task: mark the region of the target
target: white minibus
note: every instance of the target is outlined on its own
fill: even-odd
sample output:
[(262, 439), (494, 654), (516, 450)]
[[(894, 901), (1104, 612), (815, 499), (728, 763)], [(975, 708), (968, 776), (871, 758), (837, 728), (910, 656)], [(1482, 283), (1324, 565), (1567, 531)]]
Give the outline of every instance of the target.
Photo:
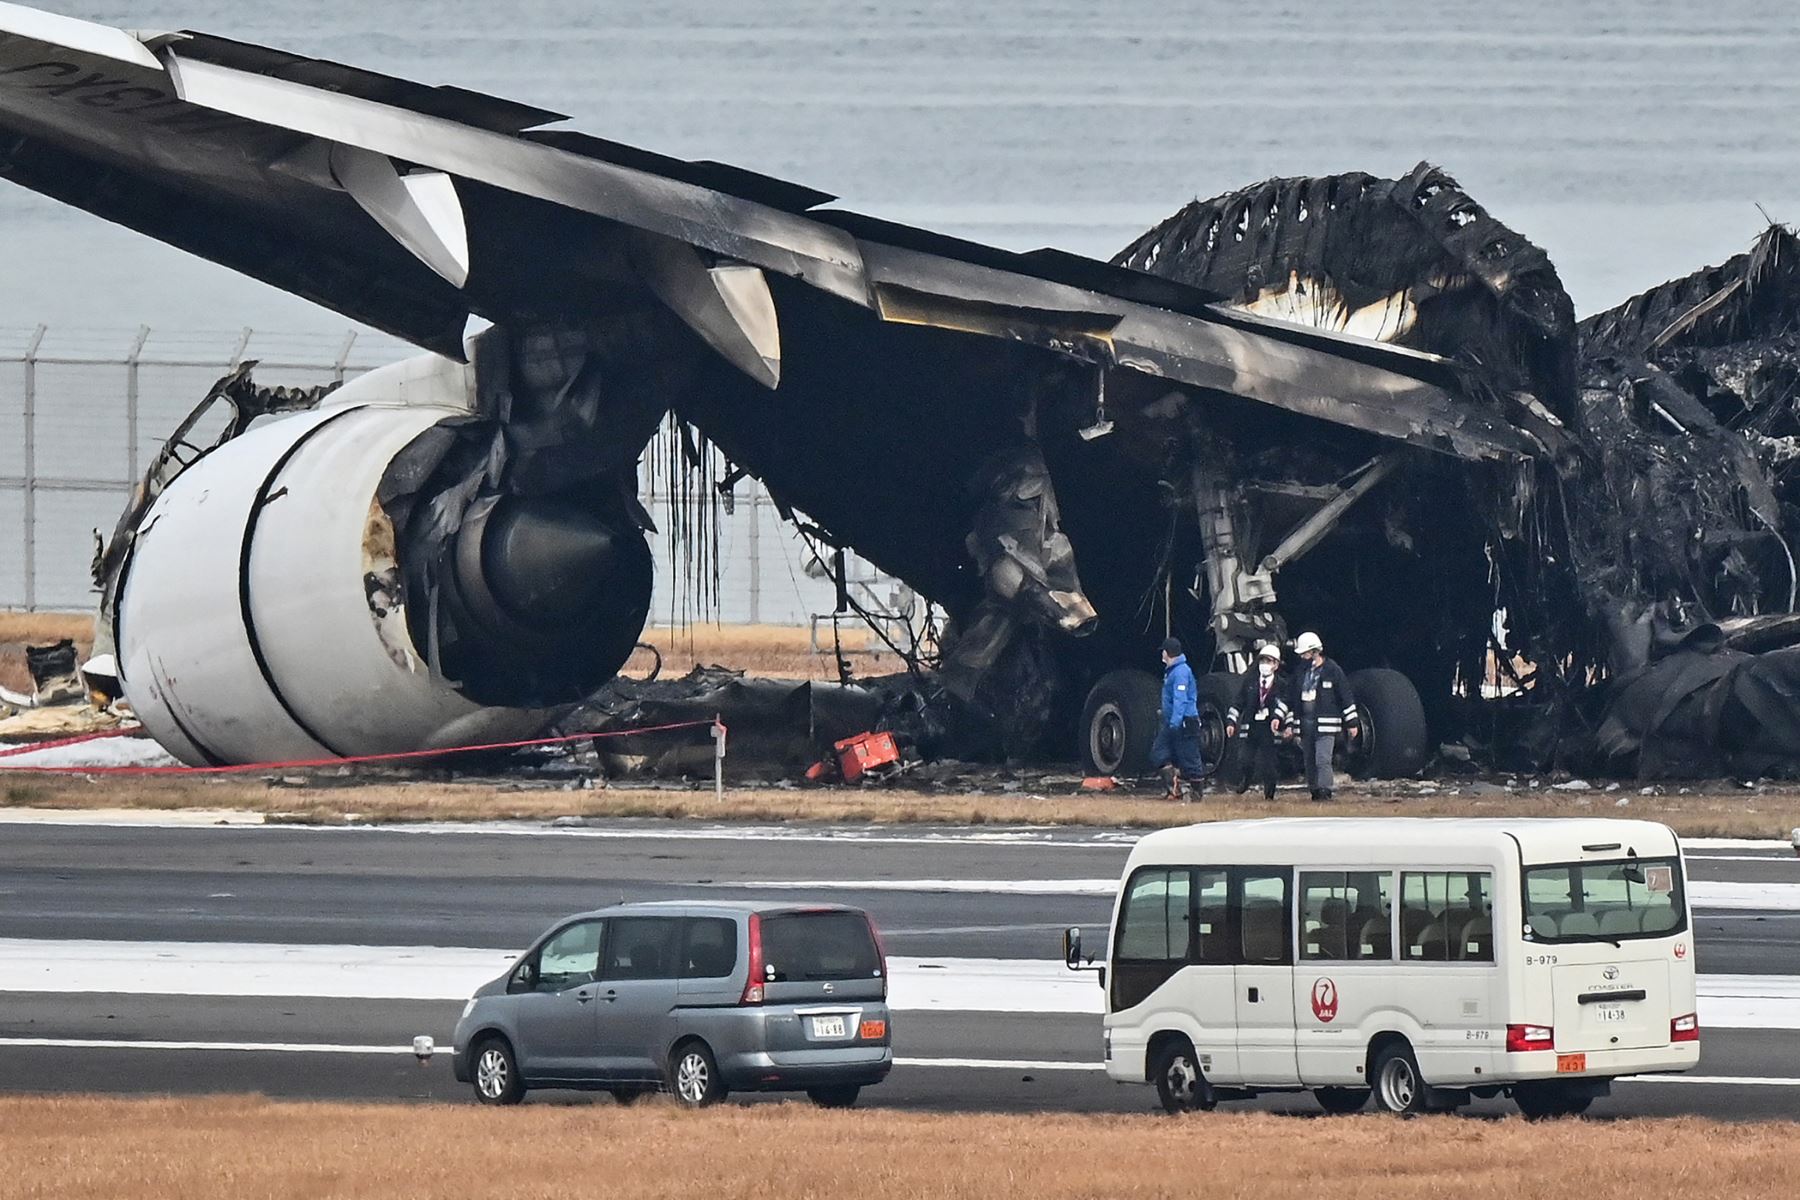
[[(1100, 983), (1105, 993), (1105, 1066), (1115, 1080), (1152, 1083), (1169, 1112), (1211, 1108), (1218, 1100), (1309, 1089), (1328, 1112), (1356, 1112), (1373, 1096), (1383, 1110), (1417, 1113), (1508, 1093), (1528, 1117), (1580, 1114), (1616, 1077), (1692, 1069), (1699, 1053), (1694, 952), (1681, 846), (1671, 829), (1653, 822), (1573, 819), (1325, 819), (1224, 821), (1157, 832), (1137, 842), (1124, 872)], [(1070, 929), (1063, 948), (1070, 967), (1082, 969), (1080, 930)]]

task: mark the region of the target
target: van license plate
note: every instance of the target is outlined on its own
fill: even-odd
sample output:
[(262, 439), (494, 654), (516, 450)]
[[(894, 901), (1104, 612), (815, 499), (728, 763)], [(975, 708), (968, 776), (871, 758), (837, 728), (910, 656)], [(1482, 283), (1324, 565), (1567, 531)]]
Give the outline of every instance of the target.
[(1557, 1058), (1557, 1073), (1581, 1073), (1586, 1071), (1586, 1053), (1574, 1053), (1572, 1054), (1559, 1054)]
[(842, 1038), (846, 1036), (846, 1023), (844, 1016), (817, 1016), (812, 1018), (812, 1034), (814, 1038)]
[(1596, 1007), (1593, 1011), (1595, 1020), (1601, 1023), (1621, 1023), (1627, 1020), (1626, 1010), (1622, 1006), (1609, 1005)]

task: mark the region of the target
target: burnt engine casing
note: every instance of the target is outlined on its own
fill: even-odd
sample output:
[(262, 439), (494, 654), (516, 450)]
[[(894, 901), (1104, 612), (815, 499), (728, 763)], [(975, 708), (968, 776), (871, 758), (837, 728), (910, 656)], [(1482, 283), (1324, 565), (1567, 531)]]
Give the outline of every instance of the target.
[[(442, 552), (455, 561), (446, 596), (408, 597), (393, 525), (377, 496), (384, 477), (399, 452), (441, 422), (468, 419), (474, 393), (471, 368), (427, 355), (370, 374), (337, 391), (315, 411), (268, 421), (207, 454), (166, 487), (137, 528), (119, 586), (114, 633), (125, 695), (151, 734), (180, 760), (193, 765), (298, 761), (456, 747), (529, 737), (545, 727), (570, 701), (603, 684), (622, 664), (643, 627), (652, 585), (650, 555), (639, 529), (565, 497), (485, 496)], [(433, 636), (437, 604), (479, 614), (484, 657), (463, 660), (462, 678), (446, 675)], [(534, 693), (509, 678), (506, 703), (487, 702), (477, 671), (483, 661), (527, 666)]]

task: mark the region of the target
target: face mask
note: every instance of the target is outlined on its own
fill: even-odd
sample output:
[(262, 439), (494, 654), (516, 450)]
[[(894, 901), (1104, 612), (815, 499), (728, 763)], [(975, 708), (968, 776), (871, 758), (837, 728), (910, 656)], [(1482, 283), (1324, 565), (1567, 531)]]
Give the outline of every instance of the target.
[(1259, 676), (1264, 680), (1271, 679), (1275, 671), (1274, 665), (1266, 662), (1259, 662)]

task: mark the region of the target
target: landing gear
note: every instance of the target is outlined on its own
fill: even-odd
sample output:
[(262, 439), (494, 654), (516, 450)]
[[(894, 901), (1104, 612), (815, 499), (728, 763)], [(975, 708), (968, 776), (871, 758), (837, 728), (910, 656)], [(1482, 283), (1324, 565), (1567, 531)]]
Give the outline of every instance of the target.
[(1405, 778), (1419, 774), (1429, 757), (1429, 734), (1424, 707), (1414, 684), (1400, 672), (1382, 667), (1354, 672), (1349, 677), (1361, 718), (1361, 735), (1347, 746), (1345, 758), (1348, 771), (1359, 778)]

